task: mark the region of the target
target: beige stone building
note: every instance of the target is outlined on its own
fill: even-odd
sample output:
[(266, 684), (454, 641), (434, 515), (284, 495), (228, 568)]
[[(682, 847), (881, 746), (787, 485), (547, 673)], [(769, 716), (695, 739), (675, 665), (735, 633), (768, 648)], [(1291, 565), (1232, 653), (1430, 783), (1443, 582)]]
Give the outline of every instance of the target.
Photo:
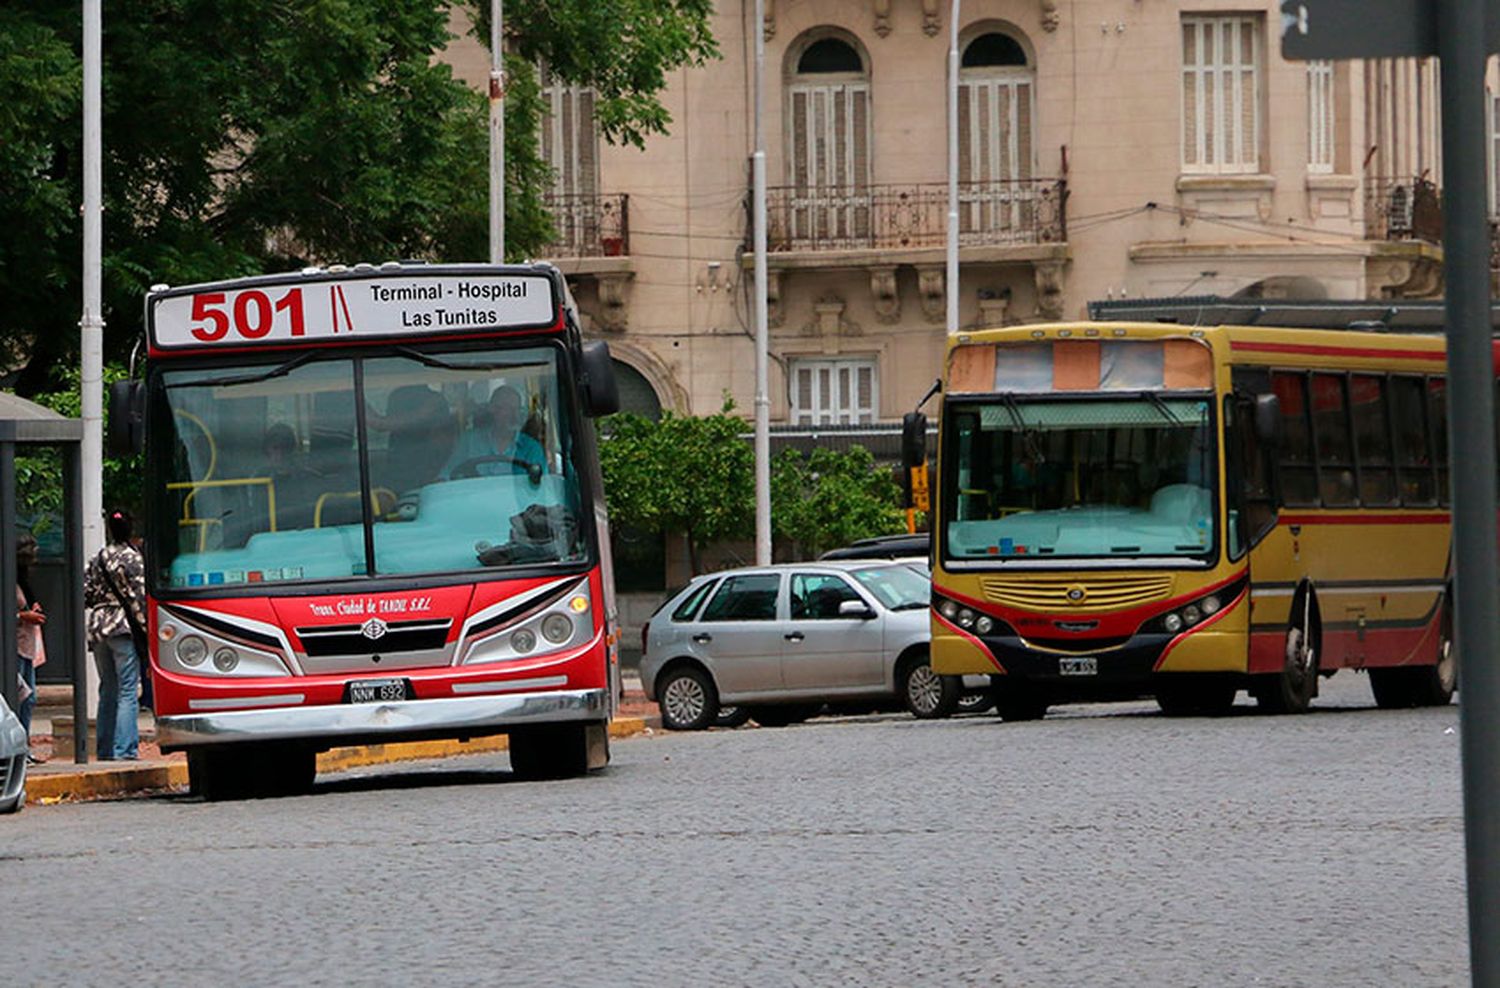
[[(1428, 296), (1441, 291), (1438, 102), (1436, 62), (1292, 63), (1280, 58), (1278, 3), (1225, 0), (967, 0), (960, 19), (961, 326), (1082, 317), (1091, 298), (1236, 294), (1273, 297)], [(717, 410), (727, 392), (748, 415), (754, 391), (749, 204), (755, 28), (766, 34), (765, 134), (768, 153), (772, 419), (778, 426), (891, 423), (914, 404), (938, 374), (944, 331), (943, 249), (946, 218), (945, 82), (950, 6), (938, 0), (766, 0), (765, 22), (752, 26), (752, 3), (723, 3), (714, 18), (723, 59), (673, 76), (665, 96), (673, 128), (641, 150), (603, 145), (592, 131), (590, 93), (553, 85), (544, 146), (558, 174), (554, 194), (561, 238), (550, 254), (570, 275), (590, 332), (607, 339), (626, 371), (632, 404), (701, 413)], [(449, 51), (460, 76), (481, 85), (488, 62), (477, 44), (462, 38)]]

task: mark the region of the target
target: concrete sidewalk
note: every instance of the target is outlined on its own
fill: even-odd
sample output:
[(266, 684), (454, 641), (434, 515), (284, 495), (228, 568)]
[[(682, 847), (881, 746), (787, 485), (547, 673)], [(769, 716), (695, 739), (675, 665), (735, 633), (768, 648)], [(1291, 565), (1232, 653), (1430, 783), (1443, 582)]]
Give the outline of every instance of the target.
[[(28, 768), (27, 783), (28, 802), (46, 805), (66, 800), (91, 800), (158, 790), (185, 788), (189, 782), (185, 754), (162, 755), (154, 744), (154, 721), (150, 712), (142, 712), (140, 721), (141, 739), (139, 761), (91, 761), (86, 765), (73, 764), (71, 749), (55, 751), (46, 763)], [(317, 768), (319, 775), (363, 767), (426, 759), (438, 759), (508, 750), (508, 737), (502, 735), (465, 741), (445, 740), (379, 744), (331, 749), (318, 755)], [(610, 738), (619, 739), (647, 733), (661, 725), (654, 705), (646, 702), (637, 681), (628, 676), (622, 702), (610, 726)], [(52, 747), (51, 714), (71, 717), (71, 707), (39, 707), (33, 721), (33, 750), (44, 754)]]

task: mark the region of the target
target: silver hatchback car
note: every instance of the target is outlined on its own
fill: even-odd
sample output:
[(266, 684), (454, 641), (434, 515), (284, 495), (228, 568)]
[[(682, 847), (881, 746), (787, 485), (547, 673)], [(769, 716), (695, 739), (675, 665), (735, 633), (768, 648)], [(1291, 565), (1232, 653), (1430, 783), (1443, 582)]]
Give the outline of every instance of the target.
[(767, 727), (806, 719), (827, 702), (899, 700), (914, 715), (924, 718), (948, 716), (956, 708), (963, 688), (959, 679), (934, 675), (928, 663), (930, 582), (911, 566), (880, 561), (800, 563), (737, 569), (698, 577), (659, 608), (644, 629), (640, 675), (645, 695), (659, 704), (665, 728), (691, 731), (715, 725), (722, 709), (732, 706)]
[(0, 696), (0, 814), (15, 813), (23, 807), (26, 799), (25, 785), (28, 747), (28, 737), (18, 718), (11, 710), (4, 699)]

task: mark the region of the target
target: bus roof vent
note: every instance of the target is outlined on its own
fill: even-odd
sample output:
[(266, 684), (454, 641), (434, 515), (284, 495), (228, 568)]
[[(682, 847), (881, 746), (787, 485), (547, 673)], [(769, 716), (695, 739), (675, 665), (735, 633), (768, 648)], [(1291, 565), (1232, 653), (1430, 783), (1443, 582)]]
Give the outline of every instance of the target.
[(329, 273), (343, 273), (349, 270), (346, 264), (329, 264), (325, 270)]
[(353, 267), (354, 272), (367, 272), (375, 270), (375, 266), (368, 262), (358, 262)]
[(379, 265), (380, 270), (385, 271), (392, 271), (399, 270), (402, 266), (401, 262), (396, 260), (387, 260)]
[(321, 268), (315, 265), (302, 268), (300, 273), (305, 276), (311, 276), (316, 275), (322, 272)]

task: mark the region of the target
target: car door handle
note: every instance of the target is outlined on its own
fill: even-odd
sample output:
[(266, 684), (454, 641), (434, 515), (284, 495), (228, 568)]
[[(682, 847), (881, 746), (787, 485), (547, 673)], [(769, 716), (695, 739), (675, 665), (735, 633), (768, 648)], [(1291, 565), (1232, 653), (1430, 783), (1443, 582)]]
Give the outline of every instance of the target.
[(795, 642), (803, 641), (805, 637), (803, 633), (799, 631), (794, 631), (784, 635), (785, 640)]
[(692, 640), (696, 643), (705, 644), (712, 641), (712, 635), (704, 633), (700, 633), (692, 636)]

